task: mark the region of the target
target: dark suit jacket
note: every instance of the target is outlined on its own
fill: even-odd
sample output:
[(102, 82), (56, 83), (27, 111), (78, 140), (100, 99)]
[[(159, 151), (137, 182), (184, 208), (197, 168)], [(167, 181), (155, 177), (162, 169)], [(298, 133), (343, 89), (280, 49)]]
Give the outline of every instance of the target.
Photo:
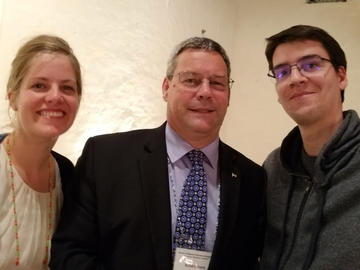
[[(50, 266), (52, 270), (91, 270), (109, 269), (172, 270), (172, 249), (171, 216), (166, 146), (165, 141), (165, 124), (159, 128), (155, 129), (131, 131), (126, 133), (103, 135), (89, 139), (76, 166), (76, 173), (71, 199), (66, 200), (58, 229), (53, 239)], [(258, 257), (262, 249), (263, 235), (263, 195), (265, 181), (263, 169), (220, 141), (219, 159), (221, 186), (218, 230), (209, 269), (254, 269)]]

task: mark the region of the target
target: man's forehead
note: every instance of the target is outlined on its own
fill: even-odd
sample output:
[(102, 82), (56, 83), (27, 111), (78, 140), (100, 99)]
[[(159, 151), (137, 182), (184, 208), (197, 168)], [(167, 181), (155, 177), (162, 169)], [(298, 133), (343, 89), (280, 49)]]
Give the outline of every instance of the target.
[(183, 51), (177, 56), (176, 61), (176, 70), (185, 68), (185, 69), (201, 67), (203, 68), (204, 63), (208, 64), (208, 68), (215, 68), (220, 71), (227, 72), (227, 68), (226, 64), (221, 54), (216, 51), (200, 49), (195, 49), (191, 48)]
[(213, 56), (217, 55), (222, 58), (222, 56), (219, 52), (212, 50), (203, 49), (199, 48), (189, 48), (185, 49), (178, 54), (176, 58), (178, 59), (183, 57), (185, 55), (196, 57), (194, 56), (198, 55), (203, 54), (211, 56)]
[(326, 50), (323, 46), (319, 41), (309, 40), (296, 40), (298, 41), (293, 41), (280, 44), (276, 48), (273, 55), (273, 66), (284, 64), (291, 64), (309, 55), (318, 55), (325, 58), (330, 58)]

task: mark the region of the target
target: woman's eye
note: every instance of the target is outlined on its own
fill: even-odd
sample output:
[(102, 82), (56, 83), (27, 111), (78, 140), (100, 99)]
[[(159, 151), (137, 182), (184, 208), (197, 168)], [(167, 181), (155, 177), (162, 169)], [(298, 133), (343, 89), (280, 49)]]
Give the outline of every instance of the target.
[(63, 88), (64, 90), (69, 91), (74, 91), (74, 88), (71, 86), (67, 86), (66, 84)]
[(45, 87), (45, 85), (41, 83), (35, 83), (32, 87), (32, 88), (39, 89), (44, 89)]
[(77, 90), (76, 86), (70, 85), (63, 85), (61, 88), (64, 93), (64, 94), (71, 95), (75, 95), (77, 94)]

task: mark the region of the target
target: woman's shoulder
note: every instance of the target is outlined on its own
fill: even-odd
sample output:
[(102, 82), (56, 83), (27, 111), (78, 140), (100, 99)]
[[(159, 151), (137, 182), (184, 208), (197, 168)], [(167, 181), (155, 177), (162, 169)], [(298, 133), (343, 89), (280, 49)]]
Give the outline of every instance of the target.
[(0, 136), (0, 144), (8, 134), (9, 133), (1, 133)]

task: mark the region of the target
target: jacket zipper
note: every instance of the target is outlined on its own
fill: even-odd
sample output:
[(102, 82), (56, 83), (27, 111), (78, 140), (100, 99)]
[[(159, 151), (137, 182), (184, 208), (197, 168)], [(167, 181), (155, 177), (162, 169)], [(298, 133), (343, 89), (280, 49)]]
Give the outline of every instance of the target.
[(296, 219), (293, 235), (291, 244), (290, 248), (287, 253), (286, 258), (283, 263), (282, 267), (278, 268), (282, 270), (286, 265), (292, 253), (293, 248), (295, 243), (295, 239), (297, 238), (298, 229), (303, 212), (305, 205), (311, 191), (313, 184), (312, 180), (306, 179), (307, 185), (304, 192), (303, 198), (301, 202), (300, 206)]

